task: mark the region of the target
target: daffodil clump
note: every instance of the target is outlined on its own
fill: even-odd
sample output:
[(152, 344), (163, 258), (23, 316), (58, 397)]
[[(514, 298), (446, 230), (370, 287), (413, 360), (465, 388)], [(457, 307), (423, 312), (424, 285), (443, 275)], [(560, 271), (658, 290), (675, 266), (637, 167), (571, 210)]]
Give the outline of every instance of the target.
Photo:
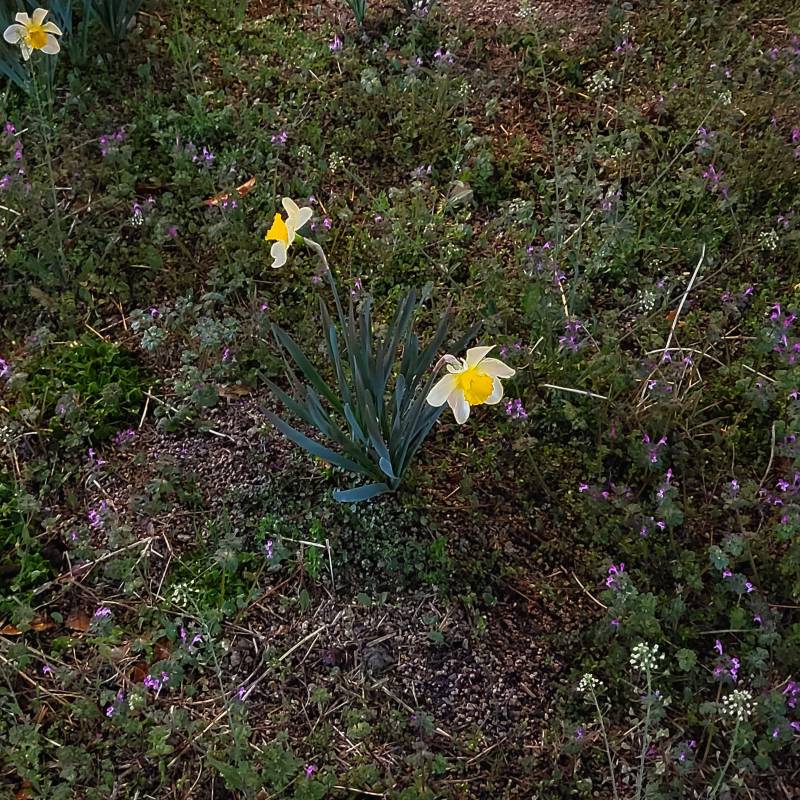
[(60, 50), (60, 45), (56, 36), (61, 36), (62, 32), (56, 24), (50, 21), (45, 22), (48, 11), (42, 8), (37, 8), (30, 17), (26, 12), (18, 12), (15, 17), (16, 21), (5, 29), (3, 36), (6, 42), (19, 46), (24, 60), (28, 61), (35, 50), (40, 50), (47, 55), (56, 55)]
[[(288, 197), (281, 201), (287, 218), (277, 213), (264, 239), (271, 242), (272, 267), (285, 266), (290, 247), (297, 242), (305, 244), (318, 254), (334, 298), (338, 327), (334, 322), (326, 304), (322, 303), (324, 342), (335, 384), (328, 383), (286, 331), (274, 324), (272, 330), (279, 347), (307, 380), (300, 390), (301, 397), (292, 397), (270, 382), (271, 390), (284, 406), (308, 426), (315, 428), (338, 449), (329, 448), (292, 426), (271, 411), (264, 412), (280, 432), (313, 455), (343, 469), (370, 479), (372, 483), (333, 493), (342, 502), (358, 502), (396, 489), (416, 452), (448, 403), (458, 424), (466, 423), (473, 406), (498, 404), (504, 395), (502, 379), (513, 377), (516, 371), (496, 358), (488, 357), (494, 346), (468, 348), (463, 359), (448, 354), (435, 361), (448, 335), (450, 316), (445, 314), (428, 346), (422, 350), (411, 326), (420, 305), (413, 290), (401, 301), (383, 337), (377, 336), (373, 328), (370, 296), (365, 297), (356, 309), (351, 295), (346, 313), (321, 245), (297, 233), (312, 218), (312, 208), (301, 208)], [(477, 330), (477, 325), (450, 349), (458, 352), (472, 340)], [(446, 366), (447, 374), (439, 378), (439, 371)], [(292, 374), (292, 385), (299, 385)]]

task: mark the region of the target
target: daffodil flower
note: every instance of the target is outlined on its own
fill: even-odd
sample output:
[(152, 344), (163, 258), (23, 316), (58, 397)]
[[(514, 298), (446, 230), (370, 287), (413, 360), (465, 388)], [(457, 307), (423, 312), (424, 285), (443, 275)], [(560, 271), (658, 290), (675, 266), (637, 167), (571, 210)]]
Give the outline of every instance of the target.
[(516, 371), (498, 359), (486, 357), (494, 346), (483, 346), (467, 349), (466, 359), (459, 359), (452, 356), (445, 356), (448, 373), (435, 384), (426, 398), (429, 405), (438, 407), (447, 402), (452, 410), (458, 424), (463, 424), (468, 419), (471, 407), (477, 405), (499, 403), (503, 396), (503, 388), (500, 378), (511, 378)]
[(49, 55), (57, 54), (60, 50), (60, 45), (56, 37), (62, 35), (62, 32), (54, 22), (43, 22), (48, 13), (48, 9), (38, 8), (33, 12), (32, 17), (24, 12), (17, 13), (15, 17), (16, 23), (7, 27), (3, 35), (6, 42), (19, 45), (24, 61), (29, 60), (34, 50), (40, 50)]
[(298, 230), (302, 227), (311, 219), (313, 212), (310, 207), (299, 208), (291, 198), (283, 197), (282, 204), (288, 216), (285, 222), (280, 214), (276, 213), (272, 225), (265, 236), (265, 240), (274, 242), (271, 248), (271, 253), (273, 260), (272, 268), (278, 268), (284, 266), (286, 262), (289, 248), (294, 241)]

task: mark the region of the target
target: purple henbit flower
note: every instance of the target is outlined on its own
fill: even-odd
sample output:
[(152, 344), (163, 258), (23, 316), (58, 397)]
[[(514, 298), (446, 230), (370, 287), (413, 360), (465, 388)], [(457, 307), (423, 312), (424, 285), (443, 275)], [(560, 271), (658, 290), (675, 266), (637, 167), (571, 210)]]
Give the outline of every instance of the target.
[(105, 465), (107, 463), (104, 459), (97, 457), (94, 448), (89, 447), (87, 453), (88, 460), (90, 465), (98, 467)]
[(222, 363), (226, 363), (230, 361), (231, 357), (231, 350), (229, 347), (225, 347), (222, 353), (221, 358)]
[(800, 699), (800, 685), (792, 679), (787, 684), (782, 693), (786, 698), (786, 705), (790, 708), (795, 709), (798, 703), (798, 699)]
[(264, 550), (266, 558), (271, 561), (273, 557), (274, 549), (273, 539), (268, 539), (264, 546)]
[(331, 52), (338, 52), (342, 50), (343, 46), (343, 41), (337, 32), (333, 39), (329, 44), (329, 48)]
[(153, 690), (158, 694), (161, 690), (169, 681), (169, 675), (166, 671), (162, 671), (158, 677), (150, 675), (146, 676), (143, 683), (146, 687)]
[(275, 146), (283, 146), (287, 144), (288, 140), (288, 133), (284, 128), (276, 134), (272, 135), (271, 139), (271, 143)]
[(137, 202), (132, 203), (132, 215), (131, 220), (136, 227), (141, 226), (144, 222), (144, 216), (143, 207)]
[(585, 736), (585, 728), (582, 726), (578, 726), (575, 731), (575, 738), (578, 740), (582, 740)]
[(728, 185), (724, 181), (724, 172), (721, 170), (717, 170), (714, 164), (710, 164), (703, 173), (703, 176), (706, 180), (706, 188), (712, 192), (719, 192), (727, 200), (729, 193)]
[(135, 438), (136, 434), (133, 429), (129, 428), (118, 432), (114, 437), (113, 441), (116, 446), (120, 447), (128, 444)]
[(584, 493), (589, 491), (589, 485), (584, 482), (579, 484), (578, 490), (580, 493)]
[(45, 664), (41, 667), (41, 671), (43, 675), (49, 674), (53, 674), (53, 670), (51, 666), (47, 664)]
[(317, 766), (313, 764), (308, 764), (305, 768), (305, 774), (307, 779), (311, 779), (317, 770)]
[(105, 501), (102, 501), (100, 505), (97, 509), (92, 508), (87, 511), (87, 516), (90, 526), (95, 529), (102, 528), (104, 521), (103, 517), (107, 509), (107, 505)]
[(16, 129), (14, 125), (11, 121), (7, 121), (4, 126), (4, 131), (7, 136), (14, 136), (16, 133)]
[(520, 398), (516, 399), (510, 400), (506, 403), (506, 414), (513, 419), (527, 419), (528, 415)]
[(618, 565), (612, 564), (608, 569), (608, 575), (605, 582), (607, 587), (615, 591), (619, 591), (622, 587), (621, 579), (624, 573), (625, 566), (623, 562)]
[(172, 225), (167, 228), (167, 236), (172, 239), (176, 239), (178, 236), (178, 229), (176, 225)]
[(648, 433), (644, 433), (642, 440), (643, 444), (648, 445), (647, 454), (649, 462), (655, 464), (659, 462), (659, 450), (663, 447), (667, 445), (668, 440), (667, 436), (662, 436), (655, 445), (650, 446), (652, 441)]
[(93, 619), (98, 620), (105, 619), (111, 616), (111, 609), (105, 606), (102, 606), (97, 608), (93, 614)]
[(7, 379), (11, 376), (11, 368), (8, 362), (1, 358), (0, 359), (0, 378)]
[(578, 351), (581, 345), (579, 338), (579, 332), (583, 327), (582, 323), (578, 320), (570, 320), (565, 323), (565, 332), (563, 336), (559, 337), (559, 346), (568, 350), (574, 353)]
[(720, 640), (716, 639), (718, 640), (715, 640), (714, 650), (716, 650), (719, 655), (722, 656), (723, 654), (723, 646)]
[(244, 701), (246, 695), (247, 689), (243, 684), (237, 691), (236, 696), (239, 701)]
[(615, 618), (610, 621), (610, 625), (615, 628), (620, 626), (620, 620), (616, 618)]
[(207, 165), (209, 165), (214, 162), (215, 158), (214, 154), (208, 147), (204, 145), (201, 152), (198, 155), (197, 153), (192, 157), (192, 161), (196, 163), (201, 162)]

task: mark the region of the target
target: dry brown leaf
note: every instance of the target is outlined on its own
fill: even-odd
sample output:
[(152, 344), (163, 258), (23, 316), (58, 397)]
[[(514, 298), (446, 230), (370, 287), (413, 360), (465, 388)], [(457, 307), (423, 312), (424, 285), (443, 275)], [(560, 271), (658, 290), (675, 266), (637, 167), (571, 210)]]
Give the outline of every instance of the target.
[(91, 622), (90, 618), (82, 609), (76, 609), (66, 618), (66, 626), (73, 631), (85, 632), (89, 629)]
[[(37, 616), (30, 622), (30, 629), (35, 632), (42, 632), (55, 627), (55, 623), (47, 617), (41, 616)], [(21, 629), (11, 624), (7, 624), (0, 628), (0, 634), (7, 636), (18, 636), (24, 634)]]
[[(218, 206), (232, 198), (233, 193), (225, 192), (216, 195), (203, 201), (204, 204), (208, 206)], [(234, 190), (239, 197), (243, 197), (251, 191), (256, 186), (256, 177), (254, 176)]]
[(219, 396), (225, 399), (232, 400), (238, 399), (252, 395), (252, 389), (244, 384), (230, 384), (232, 385), (223, 386), (218, 389)]

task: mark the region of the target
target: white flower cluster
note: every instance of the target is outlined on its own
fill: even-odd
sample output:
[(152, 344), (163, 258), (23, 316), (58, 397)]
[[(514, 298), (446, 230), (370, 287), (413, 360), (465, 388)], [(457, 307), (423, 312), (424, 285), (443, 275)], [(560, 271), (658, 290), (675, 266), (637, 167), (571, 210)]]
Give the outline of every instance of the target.
[(723, 718), (733, 721), (743, 721), (750, 717), (754, 708), (753, 694), (747, 690), (736, 689), (724, 697), (720, 705), (720, 712)]
[(604, 70), (599, 70), (591, 76), (588, 82), (588, 88), (591, 93), (596, 94), (601, 94), (609, 91), (614, 85), (613, 79), (607, 75)]
[(347, 167), (347, 158), (336, 152), (332, 152), (329, 157), (329, 168), (332, 173), (341, 172)]
[(635, 668), (645, 671), (653, 671), (665, 657), (663, 653), (659, 653), (659, 644), (648, 644), (644, 642), (640, 642), (633, 648), (629, 663)]
[(773, 229), (768, 231), (762, 232), (759, 236), (759, 243), (765, 250), (773, 251), (777, 249), (779, 242), (779, 234)]
[(596, 694), (598, 690), (602, 689), (602, 683), (590, 673), (586, 673), (582, 677), (578, 684), (577, 689), (578, 693), (583, 695)]
[(190, 584), (185, 582), (181, 582), (175, 584), (171, 589), (170, 594), (170, 598), (175, 605), (183, 607), (194, 605), (199, 598), (200, 592), (197, 588)]
[(313, 155), (312, 149), (308, 144), (303, 144), (298, 147), (297, 154), (298, 158), (303, 162), (309, 162)]
[(726, 89), (721, 91), (719, 95), (719, 99), (722, 105), (726, 106), (730, 106), (732, 103), (732, 95), (730, 89)]

